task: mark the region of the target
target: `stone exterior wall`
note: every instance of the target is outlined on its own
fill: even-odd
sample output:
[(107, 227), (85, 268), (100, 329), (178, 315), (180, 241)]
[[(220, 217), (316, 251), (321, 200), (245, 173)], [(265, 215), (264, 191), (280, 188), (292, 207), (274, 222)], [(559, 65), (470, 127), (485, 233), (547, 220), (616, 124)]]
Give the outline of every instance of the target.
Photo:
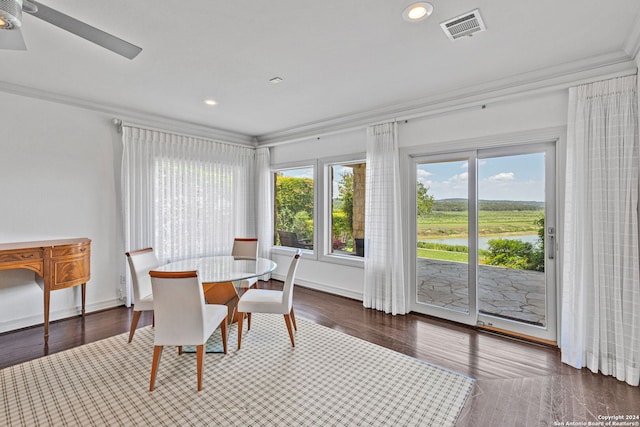
[(359, 165), (354, 165), (353, 170), (354, 177), (353, 181), (353, 238), (364, 238), (365, 214), (365, 182), (366, 164), (357, 164)]

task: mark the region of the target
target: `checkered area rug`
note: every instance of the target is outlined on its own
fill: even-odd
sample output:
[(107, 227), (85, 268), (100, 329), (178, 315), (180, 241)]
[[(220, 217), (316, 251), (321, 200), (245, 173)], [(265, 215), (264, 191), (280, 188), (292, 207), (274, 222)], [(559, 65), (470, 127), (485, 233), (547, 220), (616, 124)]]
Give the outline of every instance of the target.
[[(253, 314), (251, 331), (243, 333), (242, 350), (236, 351), (236, 325), (229, 332), (229, 354), (206, 353), (202, 392), (197, 392), (195, 353), (178, 356), (175, 348), (165, 347), (160, 364), (154, 392), (148, 392), (153, 343), (153, 328), (139, 328), (131, 344), (127, 344), (127, 333), (4, 369), (0, 371), (0, 425), (17, 426), (160, 426), (330, 426), (453, 426), (473, 385), (471, 379), (331, 329), (298, 318), (295, 349), (291, 347), (282, 315)], [(220, 339), (218, 330), (212, 337), (213, 341)]]

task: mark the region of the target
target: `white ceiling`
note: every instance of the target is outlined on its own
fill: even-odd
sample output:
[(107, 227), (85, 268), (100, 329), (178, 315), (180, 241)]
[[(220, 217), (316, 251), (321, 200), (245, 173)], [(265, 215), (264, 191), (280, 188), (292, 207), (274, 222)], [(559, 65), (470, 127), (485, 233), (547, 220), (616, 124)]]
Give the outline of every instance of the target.
[[(138, 113), (246, 135), (265, 141), (276, 136), (378, 112), (389, 112), (467, 92), (509, 81), (522, 83), (576, 70), (630, 60), (637, 43), (639, 0), (433, 0), (434, 12), (428, 20), (413, 24), (402, 21), (401, 12), (410, 1), (384, 0), (272, 0), (185, 0), (41, 0), (45, 4), (144, 48), (141, 54), (131, 61), (26, 14), (22, 30), (28, 51), (1, 51), (0, 89), (65, 99), (70, 102), (100, 105), (104, 110)], [(488, 31), (454, 42), (447, 40), (438, 23), (479, 7)], [(201, 100), (212, 97), (219, 105), (206, 107)], [(276, 86), (268, 81), (277, 75), (285, 80)]]

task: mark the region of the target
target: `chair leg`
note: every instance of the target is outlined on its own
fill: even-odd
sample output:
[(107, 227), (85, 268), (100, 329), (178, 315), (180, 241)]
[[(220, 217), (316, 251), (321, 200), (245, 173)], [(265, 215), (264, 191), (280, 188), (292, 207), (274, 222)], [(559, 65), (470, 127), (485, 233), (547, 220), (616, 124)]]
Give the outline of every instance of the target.
[(250, 313), (247, 313), (247, 323), (248, 325), (247, 330), (250, 330), (251, 326), (251, 317), (252, 313), (248, 312)]
[(237, 350), (240, 350), (241, 346), (243, 324), (244, 312), (239, 314), (237, 323), (238, 325), (237, 330), (238, 328), (237, 337)]
[(227, 334), (228, 324), (226, 316), (225, 318), (221, 323), (220, 328), (221, 326), (221, 332), (223, 344), (223, 348), (224, 354), (227, 354)]
[(197, 390), (201, 392), (202, 386), (202, 374), (204, 362), (204, 344), (202, 344), (197, 346), (197, 351), (196, 349), (197, 357)]
[(163, 346), (154, 346), (154, 350), (153, 357), (151, 375), (149, 392), (153, 391), (156, 377), (159, 364), (163, 348)]
[(290, 315), (292, 322), (294, 330), (297, 331), (297, 326), (294, 311), (293, 306), (290, 311)]
[(182, 355), (182, 346), (177, 346), (178, 351), (178, 355)]
[(132, 342), (133, 337), (137, 326), (137, 324), (141, 315), (141, 311), (134, 311), (130, 327), (129, 339), (128, 342)]
[(285, 314), (284, 317), (287, 328), (290, 338), (292, 346), (293, 347), (295, 347), (295, 343), (293, 334), (292, 325), (291, 319), (289, 314)]

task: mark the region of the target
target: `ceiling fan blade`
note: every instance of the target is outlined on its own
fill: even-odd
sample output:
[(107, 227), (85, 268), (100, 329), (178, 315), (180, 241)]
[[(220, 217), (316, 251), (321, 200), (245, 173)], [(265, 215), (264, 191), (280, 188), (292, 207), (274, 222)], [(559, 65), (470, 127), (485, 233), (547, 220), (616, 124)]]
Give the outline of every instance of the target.
[(131, 59), (137, 56), (143, 49), (103, 31), (67, 15), (46, 6), (36, 1), (30, 0), (29, 2), (37, 6), (37, 11), (33, 12), (24, 11), (36, 17), (94, 43), (125, 57)]
[(20, 28), (14, 28), (10, 30), (0, 30), (0, 49), (17, 50), (26, 50), (26, 46), (23, 38), (21, 32)]

